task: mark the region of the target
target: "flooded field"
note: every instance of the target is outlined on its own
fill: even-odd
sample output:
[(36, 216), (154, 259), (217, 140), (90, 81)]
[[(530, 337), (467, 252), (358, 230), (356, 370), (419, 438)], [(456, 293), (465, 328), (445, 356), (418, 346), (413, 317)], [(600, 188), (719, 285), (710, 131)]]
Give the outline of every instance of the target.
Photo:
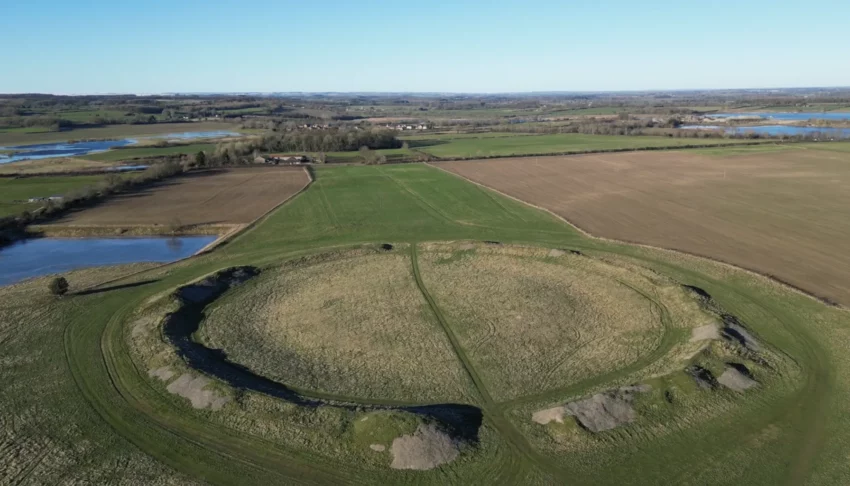
[(171, 133), (146, 137), (128, 138), (115, 140), (45, 143), (41, 144), (0, 147), (0, 164), (20, 161), (58, 157), (73, 157), (102, 152), (118, 147), (123, 147), (136, 144), (141, 140), (152, 139), (174, 141), (180, 141), (226, 137), (231, 136), (239, 136), (239, 133), (230, 131), (218, 130), (214, 131), (195, 131)]
[(800, 136), (819, 135), (823, 137), (836, 138), (850, 138), (850, 128), (808, 127), (804, 127), (785, 125), (738, 126), (734, 127), (726, 127), (714, 125), (687, 125), (679, 127), (680, 129), (693, 130), (724, 130), (728, 133), (741, 134), (753, 133), (762, 135), (773, 136)]
[(25, 240), (0, 249), (0, 286), (12, 284), (29, 278), (59, 273), (89, 267), (148, 262), (170, 262), (190, 256), (215, 240), (217, 236), (189, 236), (184, 237), (108, 238), (44, 238)]

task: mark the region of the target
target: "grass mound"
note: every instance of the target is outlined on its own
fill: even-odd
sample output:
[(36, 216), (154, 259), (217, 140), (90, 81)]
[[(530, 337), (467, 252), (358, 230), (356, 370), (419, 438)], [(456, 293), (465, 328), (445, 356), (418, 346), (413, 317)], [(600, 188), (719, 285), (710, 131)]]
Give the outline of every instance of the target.
[(257, 373), (297, 388), (319, 391), (337, 396), (422, 403), (427, 402), (472, 401), (474, 393), (449, 343), (415, 284), (409, 254), (397, 245), (392, 249), (374, 248), (325, 254), (269, 269), (255, 282), (225, 297), (211, 309), (197, 336), (208, 346), (224, 350), (230, 360), (246, 366)]
[(645, 360), (662, 361), (684, 334), (673, 327), (680, 325), (686, 328), (711, 318), (693, 307), (692, 299), (670, 282), (653, 281), (635, 270), (568, 252), (510, 246), (481, 245), (472, 250), (457, 244), (430, 244), (420, 257), (423, 279), (456, 331), (463, 347), (496, 398), (511, 399), (565, 387), (608, 374)]

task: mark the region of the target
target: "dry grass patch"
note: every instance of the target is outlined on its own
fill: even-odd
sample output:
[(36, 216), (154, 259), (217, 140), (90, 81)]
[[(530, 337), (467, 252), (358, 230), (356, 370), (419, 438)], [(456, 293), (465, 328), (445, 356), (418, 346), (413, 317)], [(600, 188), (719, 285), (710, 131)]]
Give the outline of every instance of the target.
[(0, 175), (25, 175), (42, 174), (88, 172), (101, 172), (116, 166), (115, 162), (106, 162), (94, 161), (76, 158), (55, 158), (53, 159), (40, 159), (20, 161), (12, 163), (0, 164)]
[(420, 256), (420, 265), (425, 283), (455, 330), (462, 345), (485, 380), (495, 399), (509, 399), (568, 385), (627, 366), (657, 347), (664, 333), (659, 309), (648, 299), (620, 281), (617, 276), (622, 270), (604, 268), (605, 264), (583, 256), (565, 255), (555, 258), (547, 257), (549, 250), (506, 247), (482, 247), (475, 250), (440, 251), (438, 245), (430, 245)]
[(208, 347), (223, 349), (231, 360), (247, 366), (254, 372), (298, 388), (317, 390), (344, 396), (411, 401), (471, 401), (470, 385), (448, 341), (414, 283), (409, 255), (395, 252), (374, 254), (356, 252), (267, 270), (252, 282), (226, 296), (210, 310), (198, 334)]

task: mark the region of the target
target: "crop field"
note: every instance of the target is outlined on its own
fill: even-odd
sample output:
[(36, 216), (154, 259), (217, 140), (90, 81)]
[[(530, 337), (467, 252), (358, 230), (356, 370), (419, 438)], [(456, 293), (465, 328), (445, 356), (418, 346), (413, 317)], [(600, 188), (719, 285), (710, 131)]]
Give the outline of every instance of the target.
[(197, 172), (168, 180), (135, 192), (117, 195), (97, 206), (72, 212), (47, 226), (66, 227), (87, 227), (110, 226), (120, 227), (179, 224), (183, 226), (214, 225), (233, 225), (249, 223), (300, 190), (309, 181), (304, 169), (265, 168), (233, 169)]
[[(309, 188), (215, 251), (167, 266), (99, 269), (70, 273), (71, 292), (61, 299), (48, 295), (46, 277), (0, 288), (0, 408), (0, 483), (291, 484), (846, 484), (850, 481), (850, 371), (848, 314), (759, 275), (700, 257), (587, 237), (558, 218), (426, 164), (319, 167)], [(735, 159), (744, 167), (752, 165), (751, 153)], [(239, 204), (205, 204), (227, 210)], [(717, 162), (715, 155), (689, 156)]]
[(844, 189), (850, 182), (850, 158), (837, 149), (848, 145), (823, 144), (761, 153), (756, 151), (723, 157), (698, 155), (690, 152), (616, 154), (440, 163), (441, 167), (510, 195), (551, 210), (594, 235), (674, 249), (712, 257), (776, 277), (819, 296), (850, 306), (850, 253), (843, 251), (850, 236), (850, 220), (844, 216), (850, 204), (850, 193)]
[(51, 176), (16, 178), (0, 178), (0, 217), (6, 216), (17, 215), (24, 211), (36, 209), (44, 204), (40, 202), (32, 203), (25, 202), (30, 198), (59, 196), (99, 184), (104, 181), (104, 176)]
[(68, 130), (45, 132), (0, 131), (0, 146), (9, 146), (24, 145), (73, 140), (104, 139), (113, 139), (137, 136), (144, 136), (193, 131), (217, 131), (238, 130), (238, 125), (220, 122), (197, 122), (195, 123), (162, 123), (143, 125), (113, 125), (104, 127), (88, 128), (81, 128)]
[(215, 149), (215, 144), (211, 143), (199, 143), (197, 144), (175, 145), (164, 147), (145, 147), (116, 149), (100, 153), (85, 155), (85, 159), (96, 161), (121, 161), (147, 157), (155, 157), (169, 155), (193, 155), (201, 151), (211, 151)]
[(417, 144), (417, 149), (440, 158), (463, 159), (510, 156), (516, 155), (555, 154), (578, 153), (592, 151), (612, 151), (616, 150), (669, 148), (678, 146), (735, 144), (749, 142), (745, 140), (709, 139), (697, 139), (644, 136), (622, 136), (567, 134), (555, 134), (551, 135), (525, 135), (508, 137), (469, 138), (445, 140), (436, 137), (431, 144), (426, 140), (420, 140)]

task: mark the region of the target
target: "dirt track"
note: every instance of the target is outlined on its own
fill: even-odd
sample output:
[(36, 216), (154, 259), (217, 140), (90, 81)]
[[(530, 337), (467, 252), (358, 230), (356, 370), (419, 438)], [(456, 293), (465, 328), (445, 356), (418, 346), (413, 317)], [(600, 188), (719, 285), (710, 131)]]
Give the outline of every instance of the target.
[(583, 156), (523, 158), (436, 163), (437, 166), (559, 214), (594, 235), (684, 251), (711, 257), (770, 275), (814, 294), (850, 306), (850, 220), (847, 216), (850, 200), (850, 155), (837, 152), (799, 149), (786, 152), (719, 157), (685, 152), (604, 154)]
[(95, 207), (73, 212), (57, 221), (55, 225), (98, 226), (169, 225), (179, 220), (180, 225), (241, 224), (249, 223), (299, 190), (308, 182), (308, 177), (303, 168), (261, 168), (229, 169), (194, 173), (174, 178), (143, 190), (114, 197)]

